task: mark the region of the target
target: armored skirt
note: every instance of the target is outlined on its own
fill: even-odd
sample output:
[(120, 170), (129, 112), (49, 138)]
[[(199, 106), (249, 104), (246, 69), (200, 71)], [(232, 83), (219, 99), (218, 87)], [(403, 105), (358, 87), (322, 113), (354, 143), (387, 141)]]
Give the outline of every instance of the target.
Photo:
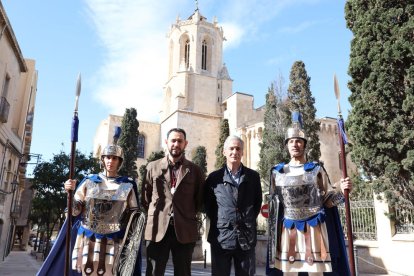
[[(312, 226), (306, 225), (306, 229), (300, 230), (296, 228), (289, 229), (284, 226), (282, 227), (280, 251), (278, 253), (278, 257), (275, 262), (275, 267), (286, 272), (332, 272), (331, 260), (327, 230), (325, 223), (320, 223), (314, 227)], [(293, 242), (295, 247), (292, 253), (289, 252), (290, 246)]]
[(277, 208), (280, 209), (278, 219), (279, 225), (273, 227), (273, 235), (271, 235), (271, 254), (272, 258), (270, 266), (278, 269), (284, 272), (307, 272), (314, 273), (333, 272), (331, 257), (325, 210), (326, 208), (334, 206), (343, 201), (343, 194), (329, 185), (320, 166), (316, 163), (307, 163), (300, 165), (287, 165), (283, 164), (276, 166), (272, 173), (272, 178), (273, 194), (277, 201)]
[(82, 218), (72, 255), (72, 269), (76, 270), (84, 275), (113, 275), (112, 268), (113, 270), (114, 261), (119, 249), (119, 245), (125, 233), (125, 222), (131, 210), (138, 208), (137, 199), (132, 185), (126, 177), (116, 178), (108, 178), (101, 174), (84, 179), (76, 191), (74, 197), (75, 202), (74, 206), (73, 215), (82, 214)]

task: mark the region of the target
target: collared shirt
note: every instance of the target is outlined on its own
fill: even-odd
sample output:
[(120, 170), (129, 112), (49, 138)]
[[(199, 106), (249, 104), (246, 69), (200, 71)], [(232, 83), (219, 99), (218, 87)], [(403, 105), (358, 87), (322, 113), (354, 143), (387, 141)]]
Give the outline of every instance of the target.
[[(183, 155), (178, 161), (174, 163), (168, 158), (168, 166), (170, 173), (170, 180), (171, 178), (170, 187), (170, 191), (173, 196), (176, 190), (176, 186), (178, 177), (183, 160)], [(173, 219), (174, 215), (173, 211), (171, 212), (170, 225), (172, 225), (174, 224), (174, 220)]]
[(231, 177), (233, 184), (238, 188), (240, 184), (240, 180), (242, 167), (240, 164), (240, 166), (236, 173), (233, 176), (231, 169), (227, 166), (226, 165), (227, 170)]
[(174, 193), (175, 191), (177, 181), (180, 167), (181, 167), (183, 161), (183, 157), (181, 157), (178, 161), (174, 163), (169, 159), (168, 160), (170, 175), (171, 182), (170, 184), (171, 192)]

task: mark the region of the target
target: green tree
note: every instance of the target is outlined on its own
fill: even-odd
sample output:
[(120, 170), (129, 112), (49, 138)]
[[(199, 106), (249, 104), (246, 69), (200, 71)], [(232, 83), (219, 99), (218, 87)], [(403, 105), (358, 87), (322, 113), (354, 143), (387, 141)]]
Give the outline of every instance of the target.
[[(36, 225), (38, 226), (36, 236), (36, 240), (40, 240), (39, 238), (43, 236), (44, 236), (44, 231), (42, 234), (40, 230), (43, 229), (42, 219), (42, 215), (48, 212), (46, 211), (44, 207), (46, 206), (42, 206), (38, 199), (34, 198), (33, 198), (31, 203), (31, 207), (30, 212), (28, 218), (32, 226)], [(37, 242), (33, 243), (34, 251), (39, 251), (39, 249), (37, 245)], [(63, 224), (63, 220), (59, 220), (61, 221), (55, 222), (60, 224), (59, 230), (60, 229), (62, 224)]]
[(157, 152), (152, 152), (148, 158), (147, 159), (147, 163), (139, 168), (139, 171), (141, 179), (139, 187), (139, 192), (141, 192), (141, 188), (145, 179), (146, 175), (147, 172), (146, 167), (148, 164), (148, 163), (162, 158), (165, 157), (165, 152), (162, 150)]
[(120, 175), (126, 175), (136, 180), (138, 176), (138, 174), (136, 162), (138, 154), (138, 137), (139, 133), (138, 126), (139, 128), (139, 123), (137, 119), (137, 112), (135, 108), (127, 108), (123, 117), (121, 126), (122, 132), (121, 136), (119, 139), (119, 146), (123, 147), (124, 154), (124, 158), (122, 167), (120, 171)]
[(352, 200), (363, 200), (372, 199), (373, 188), (372, 187), (372, 182), (371, 182), (364, 178), (360, 175), (353, 174), (351, 177), (353, 185), (352, 192)]
[(199, 146), (195, 148), (195, 154), (192, 156), (194, 156), (192, 160), (195, 164), (199, 166), (205, 177), (207, 173), (207, 163), (206, 159), (207, 157), (206, 148), (203, 146)]
[(259, 144), (260, 148), (258, 168), (262, 181), (268, 184), (270, 169), (276, 164), (280, 162), (285, 162), (289, 160), (289, 156), (284, 144), (285, 134), (287, 128), (290, 121), (288, 115), (287, 117), (288, 108), (286, 104), (286, 99), (282, 98), (287, 95), (283, 87), (283, 77), (280, 75), (278, 80), (271, 84), (266, 95), (266, 101), (264, 115), (264, 127), (262, 139), (262, 142)]
[[(203, 146), (199, 146), (195, 148), (195, 153), (193, 156), (192, 162), (199, 166), (201, 170), (204, 175), (205, 178), (207, 174), (207, 160), (206, 162), (207, 155), (206, 148)], [(197, 219), (198, 239), (200, 240), (204, 232), (204, 223), (206, 216), (201, 212), (200, 212), (196, 214)]]
[(303, 128), (307, 137), (308, 142), (307, 143), (308, 157), (309, 161), (319, 160), (321, 154), (320, 149), (319, 136), (320, 123), (315, 118), (316, 114), (315, 101), (310, 89), (310, 78), (307, 74), (305, 64), (301, 61), (296, 61), (292, 66), (290, 74), (290, 84), (288, 88), (288, 104), (290, 111), (298, 111), (301, 113), (303, 120)]
[(373, 190), (379, 193), (383, 192), (392, 208), (398, 205), (400, 210), (414, 209), (414, 65), (414, 49), (413, 45), (414, 19), (414, 3), (410, 1), (394, 0), (396, 1), (353, 0), (346, 2), (345, 13), (347, 27), (352, 31), (353, 35), (348, 73), (352, 78), (348, 84), (351, 94), (349, 100), (352, 106), (347, 123), (348, 132), (353, 143), (351, 155), (354, 162), (362, 167), (365, 174), (373, 183)]
[[(38, 163), (33, 172), (32, 189), (35, 190), (30, 217), (32, 223), (44, 227), (46, 233), (48, 241), (56, 224), (63, 225), (63, 219), (62, 215), (67, 205), (67, 194), (64, 190), (63, 184), (68, 178), (69, 173), (70, 155), (62, 152), (53, 156), (52, 160)], [(74, 179), (81, 180), (88, 174), (99, 171), (99, 161), (93, 157), (92, 153), (87, 156), (76, 150), (75, 157)]]
[(215, 151), (216, 160), (215, 164), (215, 168), (218, 169), (222, 168), (226, 163), (226, 159), (224, 155), (223, 154), (224, 143), (230, 132), (229, 129), (228, 119), (223, 119), (221, 122), (220, 128), (220, 132), (219, 141), (217, 147)]

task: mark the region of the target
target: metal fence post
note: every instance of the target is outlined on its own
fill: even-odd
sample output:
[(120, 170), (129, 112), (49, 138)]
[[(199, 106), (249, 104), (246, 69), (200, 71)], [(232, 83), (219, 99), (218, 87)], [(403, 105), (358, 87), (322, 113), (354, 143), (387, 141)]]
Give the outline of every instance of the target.
[(353, 251), (354, 249), (354, 256), (355, 270), (356, 276), (360, 275), (359, 274), (358, 269), (358, 251), (357, 246), (354, 246)]

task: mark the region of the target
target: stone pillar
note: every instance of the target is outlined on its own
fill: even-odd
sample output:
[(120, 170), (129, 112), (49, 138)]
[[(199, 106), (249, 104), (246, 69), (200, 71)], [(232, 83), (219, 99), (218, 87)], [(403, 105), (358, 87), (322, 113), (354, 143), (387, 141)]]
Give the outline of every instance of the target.
[[(377, 240), (380, 241), (390, 241), (392, 237), (395, 233), (395, 230), (394, 223), (390, 220), (386, 214), (390, 212), (389, 206), (385, 199), (384, 195), (382, 194), (379, 195), (375, 194), (373, 195), (374, 199), (375, 213), (376, 218), (377, 230)], [(380, 198), (382, 199), (378, 199), (378, 196), (382, 197)]]

